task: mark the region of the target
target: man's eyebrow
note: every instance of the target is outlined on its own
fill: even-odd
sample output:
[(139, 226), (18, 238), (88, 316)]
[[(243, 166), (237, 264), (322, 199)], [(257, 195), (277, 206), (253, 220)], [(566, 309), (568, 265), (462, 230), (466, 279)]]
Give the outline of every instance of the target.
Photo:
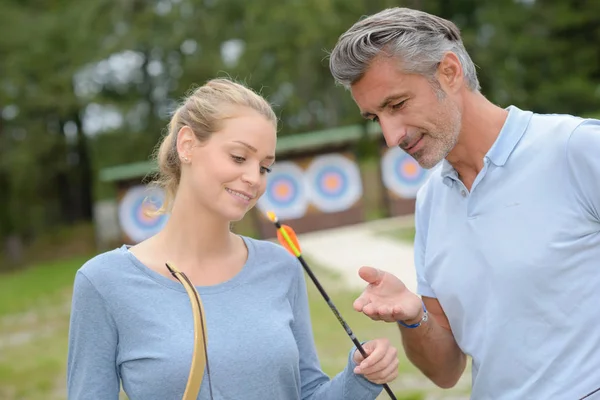
[[(236, 140), (234, 143), (237, 143), (242, 145), (246, 147), (250, 150), (255, 153), (257, 152), (257, 149), (251, 145), (245, 142)], [(274, 155), (268, 155), (270, 156), (266, 156), (265, 159), (272, 160), (276, 159)]]

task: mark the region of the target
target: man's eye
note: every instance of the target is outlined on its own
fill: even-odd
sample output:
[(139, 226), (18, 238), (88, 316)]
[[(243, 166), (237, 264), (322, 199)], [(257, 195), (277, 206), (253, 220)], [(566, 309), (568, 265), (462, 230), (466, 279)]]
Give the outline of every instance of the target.
[(393, 109), (398, 109), (402, 107), (405, 103), (407, 101), (402, 101), (393, 105), (392, 106)]

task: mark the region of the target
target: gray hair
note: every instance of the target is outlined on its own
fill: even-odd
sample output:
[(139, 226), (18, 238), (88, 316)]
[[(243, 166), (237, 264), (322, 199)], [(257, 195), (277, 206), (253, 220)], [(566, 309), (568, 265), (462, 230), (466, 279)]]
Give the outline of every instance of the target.
[(436, 84), (435, 73), (439, 63), (447, 52), (453, 52), (460, 61), (468, 88), (473, 91), (479, 91), (480, 87), (474, 64), (463, 45), (459, 29), (453, 22), (424, 12), (407, 8), (389, 8), (358, 21), (340, 37), (330, 56), (330, 70), (336, 82), (348, 88), (362, 77), (373, 60), (381, 53), (401, 59), (404, 72), (423, 75)]

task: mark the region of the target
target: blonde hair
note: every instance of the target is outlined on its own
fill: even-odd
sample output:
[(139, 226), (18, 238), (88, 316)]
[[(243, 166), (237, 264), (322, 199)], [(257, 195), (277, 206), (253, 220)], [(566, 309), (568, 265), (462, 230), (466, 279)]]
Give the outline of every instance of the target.
[(170, 211), (179, 185), (181, 174), (181, 164), (177, 148), (177, 134), (184, 125), (190, 127), (199, 141), (204, 142), (210, 138), (212, 134), (222, 129), (224, 121), (235, 116), (235, 107), (246, 107), (254, 110), (276, 125), (277, 118), (270, 104), (261, 96), (249, 88), (241, 84), (225, 78), (218, 78), (211, 80), (191, 92), (177, 109), (170, 120), (167, 133), (162, 139), (153, 157), (158, 165), (158, 174), (156, 178), (151, 184), (164, 190), (165, 198), (162, 206), (155, 214), (163, 214)]

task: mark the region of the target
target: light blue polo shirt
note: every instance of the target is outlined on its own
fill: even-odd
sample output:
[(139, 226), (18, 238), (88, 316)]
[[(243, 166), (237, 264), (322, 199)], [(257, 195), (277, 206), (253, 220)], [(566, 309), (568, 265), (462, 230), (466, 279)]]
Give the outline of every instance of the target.
[(456, 340), (462, 350), (472, 357), (472, 399), (515, 400), (576, 400), (600, 386), (600, 121), (564, 115), (539, 115), (510, 106), (507, 120), (496, 141), (485, 157), (484, 165), (469, 194), (450, 164), (444, 160), (417, 196), (415, 254), (419, 295), (437, 298), (447, 315)]

